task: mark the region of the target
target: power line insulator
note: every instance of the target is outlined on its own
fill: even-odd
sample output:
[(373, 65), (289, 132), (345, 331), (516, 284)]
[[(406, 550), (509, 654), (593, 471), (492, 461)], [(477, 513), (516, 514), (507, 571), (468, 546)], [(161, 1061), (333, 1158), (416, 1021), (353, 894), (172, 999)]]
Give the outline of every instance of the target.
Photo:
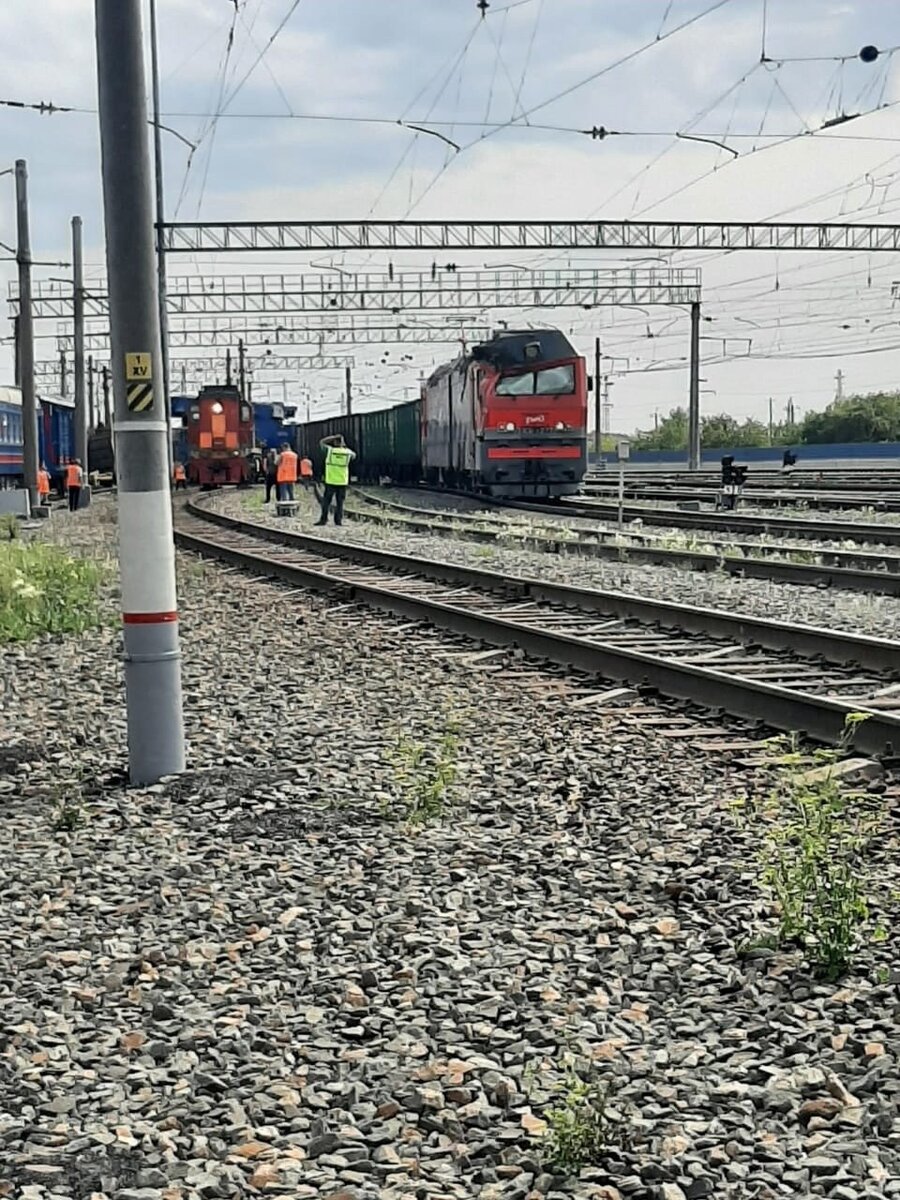
[(878, 59), (880, 52), (876, 46), (872, 45), (866, 45), (860, 50), (859, 55), (860, 60), (866, 64), (870, 64), (874, 62)]
[(484, 19), (486, 15), (487, 11), (489, 7), (489, 0), (477, 0), (476, 6), (481, 12), (482, 19)]

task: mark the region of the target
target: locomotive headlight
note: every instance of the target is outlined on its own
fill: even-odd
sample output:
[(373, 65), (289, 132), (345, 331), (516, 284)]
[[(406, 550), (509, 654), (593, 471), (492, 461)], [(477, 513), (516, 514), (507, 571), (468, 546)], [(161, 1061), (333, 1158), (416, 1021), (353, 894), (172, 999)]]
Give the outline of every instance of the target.
[(222, 404), (219, 402), (214, 402), (211, 407), (211, 412), (217, 415), (221, 414), (224, 410)]
[(512, 432), (516, 429), (514, 423), (510, 422), (500, 428), (508, 432)]
[(557, 422), (555, 426), (556, 431), (563, 430), (567, 427), (564, 422)]

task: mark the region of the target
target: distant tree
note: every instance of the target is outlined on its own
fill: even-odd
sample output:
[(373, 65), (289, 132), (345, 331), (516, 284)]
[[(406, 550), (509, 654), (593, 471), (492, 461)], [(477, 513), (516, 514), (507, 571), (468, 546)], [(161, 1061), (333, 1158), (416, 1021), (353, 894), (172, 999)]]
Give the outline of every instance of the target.
[(637, 433), (631, 444), (635, 450), (682, 450), (687, 448), (688, 424), (688, 414), (684, 408), (674, 408), (666, 417), (662, 419), (654, 430)]
[[(808, 413), (800, 423), (780, 423), (773, 425), (771, 443), (767, 424), (751, 418), (740, 422), (727, 413), (711, 414), (701, 418), (701, 444), (706, 449), (736, 450), (772, 445), (781, 447), (811, 444), (900, 441), (900, 393), (881, 393), (852, 396), (833, 401), (824, 411)], [(684, 408), (671, 409), (654, 430), (637, 434), (632, 443), (635, 450), (687, 451), (688, 415)]]
[(900, 393), (882, 393), (859, 396), (850, 396), (833, 401), (824, 411), (807, 413), (800, 427), (801, 440), (808, 444), (823, 444), (865, 442), (879, 442), (900, 440)]

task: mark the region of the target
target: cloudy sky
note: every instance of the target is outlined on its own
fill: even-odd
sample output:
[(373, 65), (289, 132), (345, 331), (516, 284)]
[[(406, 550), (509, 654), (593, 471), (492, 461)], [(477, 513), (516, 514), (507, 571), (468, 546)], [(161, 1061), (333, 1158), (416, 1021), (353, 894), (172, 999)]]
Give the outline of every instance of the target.
[[(900, 46), (900, 8), (883, 0), (491, 0), (484, 16), (471, 0), (160, 0), (163, 119), (174, 132), (164, 137), (167, 217), (182, 220), (361, 218), (572, 218), (893, 222), (900, 207), (900, 88), (893, 49)], [(900, 268), (890, 255), (740, 253), (644, 256), (639, 268), (700, 267), (704, 299), (704, 408), (765, 418), (770, 396), (779, 415), (791, 397), (800, 413), (831, 400), (840, 370), (846, 392), (897, 386), (900, 378), (900, 313), (891, 296)], [(68, 260), (69, 217), (83, 215), (90, 278), (103, 275), (103, 250), (92, 0), (3, 0), (0, 12), (0, 100), (71, 107), (79, 111), (49, 115), (0, 105), (1, 170), (19, 156), (30, 163), (34, 256), (48, 263)], [(480, 314), (486, 320), (548, 321), (568, 331), (580, 350), (590, 356), (598, 334), (612, 378), (613, 425), (618, 431), (644, 427), (687, 397), (688, 317), (682, 309), (656, 307)], [(361, 403), (411, 395), (419, 374), (450, 355), (448, 345), (405, 347), (390, 344), (353, 350)], [(300, 273), (387, 269), (385, 256), (347, 255), (174, 259), (169, 274)], [(461, 268), (613, 268), (627, 260), (624, 254), (492, 255), (454, 255)], [(291, 396), (309, 393), (316, 413), (336, 410), (342, 377), (334, 372), (287, 378)], [(0, 179), (0, 241), (12, 243), (15, 231), (11, 178)], [(55, 358), (56, 321), (39, 324), (38, 358)], [(257, 393), (281, 380), (257, 367)], [(393, 269), (428, 268), (430, 262), (398, 257)], [(50, 264), (36, 273), (47, 284), (67, 271)], [(12, 357), (0, 346), (0, 376), (10, 378)], [(882, 51), (872, 65), (857, 57), (865, 44)], [(596, 126), (614, 132), (602, 140), (583, 133)]]

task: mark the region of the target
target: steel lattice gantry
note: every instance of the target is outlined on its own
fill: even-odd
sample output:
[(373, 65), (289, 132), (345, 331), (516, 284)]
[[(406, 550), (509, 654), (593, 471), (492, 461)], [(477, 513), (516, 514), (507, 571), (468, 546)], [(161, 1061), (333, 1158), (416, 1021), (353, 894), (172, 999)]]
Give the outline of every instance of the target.
[(826, 223), (818, 224), (788, 223), (592, 221), (357, 221), (167, 223), (163, 227), (165, 249), (172, 253), (410, 250), (438, 253), (460, 251), (623, 250), (776, 250), (892, 252), (900, 251), (900, 226)]
[[(168, 290), (168, 311), (171, 316), (308, 312), (397, 312), (414, 310), (453, 311), (529, 308), (588, 307), (612, 305), (685, 305), (700, 302), (701, 282), (698, 269), (602, 270), (404, 272), (393, 277), (383, 274), (346, 274), (325, 280), (318, 274), (292, 276), (274, 275), (171, 278)], [(65, 319), (73, 315), (71, 290), (49, 281), (36, 286), (33, 307), (35, 318)], [(108, 315), (108, 297), (93, 290), (85, 299), (86, 314), (95, 317)], [(13, 288), (10, 302), (15, 312), (19, 305)]]
[[(340, 355), (290, 356), (274, 355), (255, 356), (247, 365), (248, 374), (254, 376), (263, 371), (277, 371), (283, 373), (329, 370), (342, 370), (356, 366), (354, 358)], [(230, 361), (224, 357), (212, 355), (169, 359), (172, 376), (183, 371), (190, 375), (225, 377), (229, 369), (233, 376), (237, 377), (238, 363), (235, 356)], [(59, 381), (61, 365), (56, 359), (35, 362), (35, 379), (42, 381), (50, 380)], [(109, 362), (104, 360), (94, 364), (98, 368), (109, 367)]]
[[(456, 344), (463, 340), (470, 345), (490, 339), (492, 331), (489, 327), (447, 326), (436, 328), (402, 326), (336, 326), (313, 328), (284, 323), (267, 327), (250, 325), (245, 321), (225, 319), (226, 328), (204, 327), (196, 325), (169, 328), (168, 341), (170, 349), (234, 348), (240, 339), (246, 347), (273, 347), (285, 350), (292, 346), (348, 346), (379, 345), (388, 343), (411, 344), (449, 343)], [(91, 332), (85, 335), (86, 353), (109, 355), (109, 332)], [(74, 335), (69, 332), (55, 335), (59, 352), (72, 353), (74, 349)]]

